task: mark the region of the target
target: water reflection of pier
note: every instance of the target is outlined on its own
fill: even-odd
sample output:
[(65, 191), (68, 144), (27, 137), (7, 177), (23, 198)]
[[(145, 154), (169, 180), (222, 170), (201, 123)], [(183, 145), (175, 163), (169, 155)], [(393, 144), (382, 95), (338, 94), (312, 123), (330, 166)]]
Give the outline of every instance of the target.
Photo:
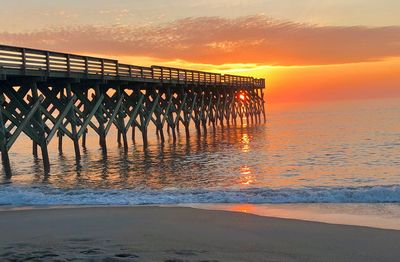
[[(252, 151), (254, 135), (258, 140), (265, 136), (265, 127), (255, 125), (250, 127), (238, 128), (231, 127), (223, 129), (219, 128), (215, 131), (207, 134), (196, 135), (196, 131), (192, 130), (192, 134), (188, 140), (183, 132), (178, 136), (176, 143), (172, 143), (172, 138), (166, 137), (166, 144), (161, 144), (159, 139), (153, 133), (149, 138), (149, 145), (144, 149), (141, 144), (132, 145), (127, 153), (122, 147), (110, 143), (107, 154), (95, 147), (91, 147), (83, 151), (79, 162), (74, 161), (74, 153), (73, 148), (67, 147), (63, 154), (54, 154), (50, 156), (52, 167), (51, 172), (45, 174), (40, 162), (33, 163), (28, 153), (21, 156), (25, 161), (15, 167), (12, 183), (19, 184), (50, 185), (55, 188), (74, 188), (135, 189), (155, 190), (162, 189), (187, 188), (229, 187), (235, 185), (242, 187), (253, 186), (253, 182), (257, 182), (260, 169), (251, 164), (251, 160), (260, 161), (265, 157)], [(249, 136), (250, 152), (243, 151), (243, 136)], [(16, 148), (23, 150), (30, 146), (25, 143), (17, 143)], [(87, 137), (89, 144), (96, 140), (95, 134), (90, 133)], [(58, 144), (52, 143), (49, 147), (50, 151), (55, 150)], [(111, 134), (116, 134), (114, 129)], [(9, 181), (5, 177), (4, 182)], [(26, 136), (22, 139), (27, 141)], [(250, 183), (245, 183), (250, 179)]]

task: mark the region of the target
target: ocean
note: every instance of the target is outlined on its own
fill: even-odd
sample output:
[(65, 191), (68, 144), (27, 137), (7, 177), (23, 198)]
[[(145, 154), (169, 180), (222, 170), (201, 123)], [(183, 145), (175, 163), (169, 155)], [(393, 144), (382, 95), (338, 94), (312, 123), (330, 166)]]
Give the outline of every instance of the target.
[[(207, 135), (197, 135), (194, 127), (189, 140), (182, 129), (176, 144), (167, 136), (165, 146), (160, 144), (152, 129), (148, 148), (144, 150), (138, 131), (137, 144), (130, 143), (128, 152), (117, 146), (115, 130), (108, 136), (108, 154), (104, 155), (98, 145), (98, 140), (93, 131), (89, 131), (87, 149), (83, 150), (80, 163), (75, 161), (72, 143), (65, 138), (63, 155), (58, 154), (56, 140), (49, 145), (51, 168), (50, 174), (44, 174), (41, 160), (32, 156), (31, 140), (23, 136), (19, 139), (10, 152), (13, 174), (12, 178), (0, 177), (0, 204), (5, 207), (85, 205), (182, 205), (238, 211), (244, 206), (258, 214), (279, 216), (279, 211), (273, 214), (271, 210), (306, 211), (310, 214), (332, 213), (365, 216), (369, 215), (383, 219), (400, 220), (400, 99), (384, 99), (296, 104), (267, 104), (267, 123), (245, 126), (218, 127), (214, 132), (210, 126)], [(285, 217), (311, 219), (311, 215), (303, 217), (295, 214)], [(323, 219), (314, 219), (318, 221), (327, 221)]]

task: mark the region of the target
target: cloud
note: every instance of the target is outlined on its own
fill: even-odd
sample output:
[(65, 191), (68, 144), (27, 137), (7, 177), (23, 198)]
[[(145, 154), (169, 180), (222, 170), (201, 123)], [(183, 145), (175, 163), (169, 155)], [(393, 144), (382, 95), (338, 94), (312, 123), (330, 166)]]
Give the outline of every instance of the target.
[(235, 63), (250, 63), (276, 65), (303, 65), (336, 64), (383, 60), (388, 57), (395, 57), (400, 56), (400, 26), (385, 27), (339, 26), (320, 26), (286, 21), (274, 20), (262, 15), (235, 18), (205, 17), (180, 19), (169, 23), (154, 25), (133, 25), (99, 26), (91, 25), (75, 27), (48, 28), (32, 32), (15, 33), (9, 30), (0, 32), (0, 42), (10, 44), (78, 53), (88, 53), (111, 56), (141, 56), (152, 57), (168, 61), (178, 59), (196, 63), (218, 64)]

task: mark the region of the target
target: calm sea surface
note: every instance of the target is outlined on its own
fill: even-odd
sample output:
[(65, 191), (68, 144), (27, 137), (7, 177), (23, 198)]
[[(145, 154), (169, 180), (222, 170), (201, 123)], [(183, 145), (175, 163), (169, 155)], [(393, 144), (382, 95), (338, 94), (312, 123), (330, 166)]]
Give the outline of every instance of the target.
[(65, 138), (64, 155), (58, 155), (55, 139), (50, 146), (51, 158), (51, 174), (44, 175), (41, 160), (31, 156), (31, 143), (25, 136), (15, 144), (10, 153), (14, 176), (10, 179), (0, 177), (0, 204), (5, 205), (104, 205), (230, 203), (268, 204), (277, 203), (400, 203), (400, 99), (385, 100), (371, 100), (334, 103), (298, 105), (269, 105), (268, 110), (268, 120), (266, 124), (244, 127), (218, 128), (214, 133), (211, 128), (207, 135), (197, 136), (193, 128), (190, 140), (186, 140), (183, 129), (176, 145), (167, 139), (165, 146), (160, 146), (156, 137), (152, 136), (149, 148), (144, 151), (139, 136), (136, 145), (131, 144), (127, 153), (117, 146), (115, 132), (109, 134), (107, 157), (99, 150), (97, 137), (89, 132), (88, 149), (83, 152), (82, 159), (78, 164), (74, 158), (72, 144)]

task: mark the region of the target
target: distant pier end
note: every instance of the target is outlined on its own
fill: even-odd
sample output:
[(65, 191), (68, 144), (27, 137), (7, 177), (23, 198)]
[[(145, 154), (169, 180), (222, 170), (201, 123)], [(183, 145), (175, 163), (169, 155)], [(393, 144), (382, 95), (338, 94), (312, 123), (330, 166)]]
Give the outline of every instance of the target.
[(265, 79), (214, 73), (159, 66), (144, 67), (124, 64), (114, 60), (17, 47), (0, 45), (0, 100), (1, 104), (0, 125), (0, 146), (4, 173), (11, 177), (11, 168), (8, 152), (21, 133), (26, 134), (33, 142), (32, 154), (37, 157), (40, 148), (45, 171), (49, 172), (50, 168), (47, 146), (53, 138), (58, 139), (58, 150), (62, 153), (63, 137), (71, 139), (74, 145), (76, 160), (80, 159), (80, 146), (86, 147), (86, 135), (89, 130), (99, 135), (99, 144), (105, 154), (107, 152), (106, 137), (112, 125), (118, 130), (117, 142), (127, 150), (128, 146), (128, 132), (132, 133), (131, 138), (135, 143), (135, 131), (140, 130), (144, 146), (147, 146), (147, 132), (150, 122), (154, 125), (161, 142), (164, 143), (164, 128), (174, 141), (181, 125), (189, 138), (189, 126), (192, 121), (198, 133), (206, 133), (208, 127), (236, 125), (239, 119), (241, 125), (261, 123), (261, 116), (266, 122), (264, 97)]

